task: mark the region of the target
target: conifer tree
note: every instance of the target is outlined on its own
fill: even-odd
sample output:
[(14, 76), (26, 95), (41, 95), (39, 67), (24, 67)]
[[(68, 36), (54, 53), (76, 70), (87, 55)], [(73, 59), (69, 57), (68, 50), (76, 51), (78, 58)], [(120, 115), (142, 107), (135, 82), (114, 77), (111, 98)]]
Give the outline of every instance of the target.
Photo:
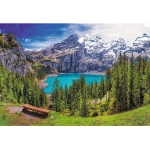
[(87, 88), (85, 87), (84, 86), (83, 93), (82, 106), (81, 105), (80, 115), (83, 117), (88, 117), (90, 112), (89, 113), (89, 108), (87, 100), (88, 100), (87, 92)]
[(53, 103), (54, 108), (58, 113), (61, 109), (61, 107), (60, 104), (61, 106), (60, 99), (60, 84), (58, 78), (56, 77), (53, 84), (53, 87), (51, 99)]
[(137, 82), (136, 84), (137, 80), (136, 72), (135, 68), (136, 70), (135, 65), (134, 58), (133, 53), (130, 59), (130, 74), (129, 89), (129, 99), (128, 108), (130, 109), (134, 109), (132, 108), (136, 107), (137, 104), (136, 99), (136, 94), (137, 96), (136, 89), (137, 87), (136, 86)]
[(108, 98), (107, 98), (109, 101), (110, 97), (110, 91), (112, 86), (111, 83), (111, 68), (109, 66), (106, 71), (106, 90), (108, 93)]
[(69, 95), (68, 91), (69, 93), (68, 88), (66, 83), (65, 88), (65, 92), (64, 90), (65, 98), (65, 109), (67, 109), (68, 101), (68, 95)]

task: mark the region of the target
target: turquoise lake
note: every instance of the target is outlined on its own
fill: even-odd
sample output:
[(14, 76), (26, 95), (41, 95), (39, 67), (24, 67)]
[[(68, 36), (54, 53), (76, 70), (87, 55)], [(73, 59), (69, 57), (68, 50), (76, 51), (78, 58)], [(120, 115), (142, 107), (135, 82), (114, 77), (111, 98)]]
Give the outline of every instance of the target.
[[(57, 76), (59, 81), (63, 88), (64, 88), (67, 83), (68, 88), (70, 86), (71, 86), (73, 80), (75, 80), (79, 79), (81, 74), (79, 73), (67, 73), (65, 74), (60, 74)], [(101, 79), (106, 77), (104, 76), (106, 75), (94, 74), (84, 74), (85, 79), (87, 84), (91, 83), (92, 82), (96, 82), (100, 83)], [(51, 76), (47, 78), (45, 82), (48, 83), (48, 86), (43, 89), (46, 94), (51, 94), (52, 90), (52, 86), (56, 77), (56, 76)]]

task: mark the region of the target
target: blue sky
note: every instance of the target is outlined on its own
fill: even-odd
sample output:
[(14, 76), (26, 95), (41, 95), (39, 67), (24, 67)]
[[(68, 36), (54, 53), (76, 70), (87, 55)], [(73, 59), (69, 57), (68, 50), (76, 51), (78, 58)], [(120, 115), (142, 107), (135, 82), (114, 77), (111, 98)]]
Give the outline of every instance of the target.
[(24, 48), (31, 49), (40, 49), (49, 46), (54, 43), (60, 42), (72, 34), (77, 34), (81, 36), (85, 34), (89, 34), (91, 36), (99, 36), (105, 40), (106, 41), (110, 41), (115, 39), (119, 37), (121, 37), (128, 41), (133, 42), (138, 36), (142, 36), (143, 33), (147, 33), (150, 34), (150, 24), (127, 24), (129, 23), (123, 24), (117, 24), (119, 23), (113, 24), (109, 24), (99, 23), (93, 24), (95, 23), (85, 24), (57, 24), (51, 23), (43, 24), (45, 23), (37, 24), (12, 24), (8, 23), (10, 24), (0, 24), (0, 32), (6, 33), (10, 32), (14, 33), (18, 40), (20, 44), (22, 44)]
[(66, 38), (72, 34), (77, 33), (76, 30), (78, 30), (78, 32), (82, 32), (86, 31), (89, 27), (81, 24), (51, 24), (46, 24), (42, 23), (44, 24), (0, 24), (0, 30), (2, 33), (6, 33), (11, 32), (16, 36), (19, 43), (23, 45), (24, 48), (33, 49), (39, 49), (47, 47), (45, 46), (50, 46), (51, 44), (59, 42)]

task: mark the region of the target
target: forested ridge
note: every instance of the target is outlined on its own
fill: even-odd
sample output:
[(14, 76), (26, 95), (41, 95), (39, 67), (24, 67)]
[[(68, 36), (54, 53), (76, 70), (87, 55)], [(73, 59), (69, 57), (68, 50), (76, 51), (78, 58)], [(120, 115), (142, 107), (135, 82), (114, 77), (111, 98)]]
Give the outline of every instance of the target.
[(17, 41), (17, 40), (14, 34), (10, 33), (5, 34), (1, 33), (0, 34), (0, 48), (9, 48), (10, 49), (14, 47), (22, 47)]
[(109, 108), (111, 113), (117, 113), (133, 109), (150, 103), (150, 62), (146, 59), (148, 58), (143, 58), (140, 56), (135, 60), (133, 54), (130, 59), (129, 61), (125, 54), (122, 55), (120, 52), (119, 60), (115, 62), (113, 67), (108, 69), (107, 70), (107, 75), (109, 71), (110, 77), (111, 85), (110, 94), (110, 108)]
[[(37, 66), (35, 65), (33, 66), (33, 70), (34, 68), (36, 78), (40, 80), (44, 79), (46, 75), (52, 74), (52, 70), (50, 66), (48, 64), (47, 66), (38, 64)], [(35, 62), (35, 64), (36, 64), (36, 63)]]
[[(53, 90), (51, 96), (51, 100), (53, 103), (54, 110), (58, 112), (68, 109), (74, 113), (75, 111), (79, 111), (79, 114), (84, 117), (86, 117), (90, 115), (90, 109), (96, 110), (97, 105), (96, 107), (97, 101), (98, 99), (102, 99), (106, 93), (106, 81), (103, 79), (102, 79), (100, 84), (99, 84), (96, 82), (90, 84), (86, 84), (85, 79), (83, 73), (78, 80), (73, 80), (72, 85), (68, 88), (66, 84), (65, 88), (62, 88), (62, 87), (59, 82), (59, 81), (56, 76), (53, 86)], [(94, 106), (91, 106), (89, 101), (94, 99), (95, 101)]]
[[(86, 117), (90, 115), (90, 112), (93, 112), (92, 116), (100, 114), (102, 115), (105, 111), (108, 114), (113, 114), (118, 113), (137, 108), (141, 106), (146, 105), (150, 103), (150, 63), (147, 59), (140, 56), (135, 60), (133, 54), (129, 60), (125, 55), (120, 52), (118, 60), (114, 64), (111, 68), (107, 68), (106, 73), (106, 79), (102, 79), (99, 85), (97, 82), (89, 84), (85, 83), (84, 75), (81, 75), (80, 79), (72, 81), (72, 86), (63, 88), (61, 86), (57, 77), (53, 85), (53, 90), (52, 94), (51, 99), (54, 105), (54, 110), (59, 112), (68, 109), (73, 112), (77, 112), (78, 111), (81, 116)], [(105, 95), (105, 101), (101, 101)], [(94, 100), (95, 103), (93, 104), (90, 103)]]
[[(19, 66), (19, 61), (25, 60), (23, 62), (27, 64), (31, 63), (33, 67), (34, 62), (26, 57), (26, 55), (23, 49), (20, 50), (22, 50), (21, 52), (14, 49), (16, 48), (23, 47), (18, 43), (17, 39), (13, 33), (8, 33), (6, 34), (0, 33), (0, 52), (2, 53), (6, 51), (10, 51), (11, 52), (5, 55), (9, 54), (9, 58), (6, 58), (2, 61), (0, 58), (0, 101), (6, 102), (19, 103), (26, 103), (39, 107), (46, 107), (48, 104), (48, 99), (46, 95), (43, 90), (39, 88), (37, 81), (37, 77), (39, 79), (44, 78), (47, 73), (49, 73), (47, 67), (46, 70), (43, 66), (36, 69), (32, 67), (32, 72), (28, 69), (24, 76), (19, 72), (20, 73), (13, 72), (14, 67), (13, 66), (18, 60), (18, 64)], [(10, 63), (12, 68), (11, 70), (13, 71), (9, 71), (10, 67), (6, 65)], [(22, 67), (22, 69), (27, 69), (27, 66), (23, 66), (21, 63)], [(14, 57), (16, 57), (16, 60), (13, 60)], [(3, 63), (6, 61), (8, 63)], [(12, 48), (13, 49), (15, 50), (13, 52)]]
[(36, 80), (35, 82), (34, 74), (30, 73), (30, 72), (25, 75), (27, 76), (22, 76), (18, 74), (14, 74), (13, 72), (8, 71), (4, 65), (0, 62), (0, 99), (1, 101), (17, 103), (27, 103), (35, 106), (42, 107), (46, 107), (48, 102), (47, 96), (46, 95), (43, 90), (41, 90), (37, 84)]

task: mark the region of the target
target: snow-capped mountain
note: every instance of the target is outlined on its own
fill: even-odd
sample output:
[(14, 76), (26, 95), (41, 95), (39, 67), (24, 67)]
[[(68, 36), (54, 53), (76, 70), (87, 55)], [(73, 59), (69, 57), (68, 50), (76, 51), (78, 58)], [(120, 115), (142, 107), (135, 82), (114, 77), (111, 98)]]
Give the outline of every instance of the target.
[(66, 39), (59, 43), (54, 44), (40, 51), (32, 53), (31, 55), (33, 59), (38, 59), (42, 64), (49, 65), (56, 71), (63, 72), (72, 72), (76, 71), (77, 72), (98, 71), (103, 71), (109, 66), (111, 66), (118, 57), (120, 51), (124, 53), (129, 57), (130, 57), (132, 53), (133, 53), (135, 57), (139, 56), (140, 55), (144, 57), (146, 56), (150, 59), (150, 36), (144, 33), (142, 36), (136, 38), (135, 42), (133, 44), (128, 41), (125, 41), (123, 38), (119, 37), (117, 39), (113, 40), (110, 42), (105, 42), (102, 38), (97, 36), (93, 37), (86, 34), (82, 36), (79, 36), (76, 34), (70, 36)]
[(103, 46), (105, 42), (104, 41), (101, 37), (95, 36), (97, 37), (91, 37), (87, 34), (83, 35), (85, 36), (79, 38), (78, 42), (81, 43), (86, 49), (88, 54), (89, 53), (101, 53), (99, 52), (103, 51), (104, 47)]
[(145, 32), (142, 37), (139, 37), (134, 41), (139, 42), (143, 42), (150, 41), (150, 36), (148, 36)]
[(141, 47), (145, 48), (143, 47), (149, 47), (150, 45), (149, 44), (150, 40), (150, 36), (148, 36), (148, 35), (144, 33), (142, 37), (138, 37), (133, 44), (134, 46), (134, 48), (139, 47), (143, 48)]

